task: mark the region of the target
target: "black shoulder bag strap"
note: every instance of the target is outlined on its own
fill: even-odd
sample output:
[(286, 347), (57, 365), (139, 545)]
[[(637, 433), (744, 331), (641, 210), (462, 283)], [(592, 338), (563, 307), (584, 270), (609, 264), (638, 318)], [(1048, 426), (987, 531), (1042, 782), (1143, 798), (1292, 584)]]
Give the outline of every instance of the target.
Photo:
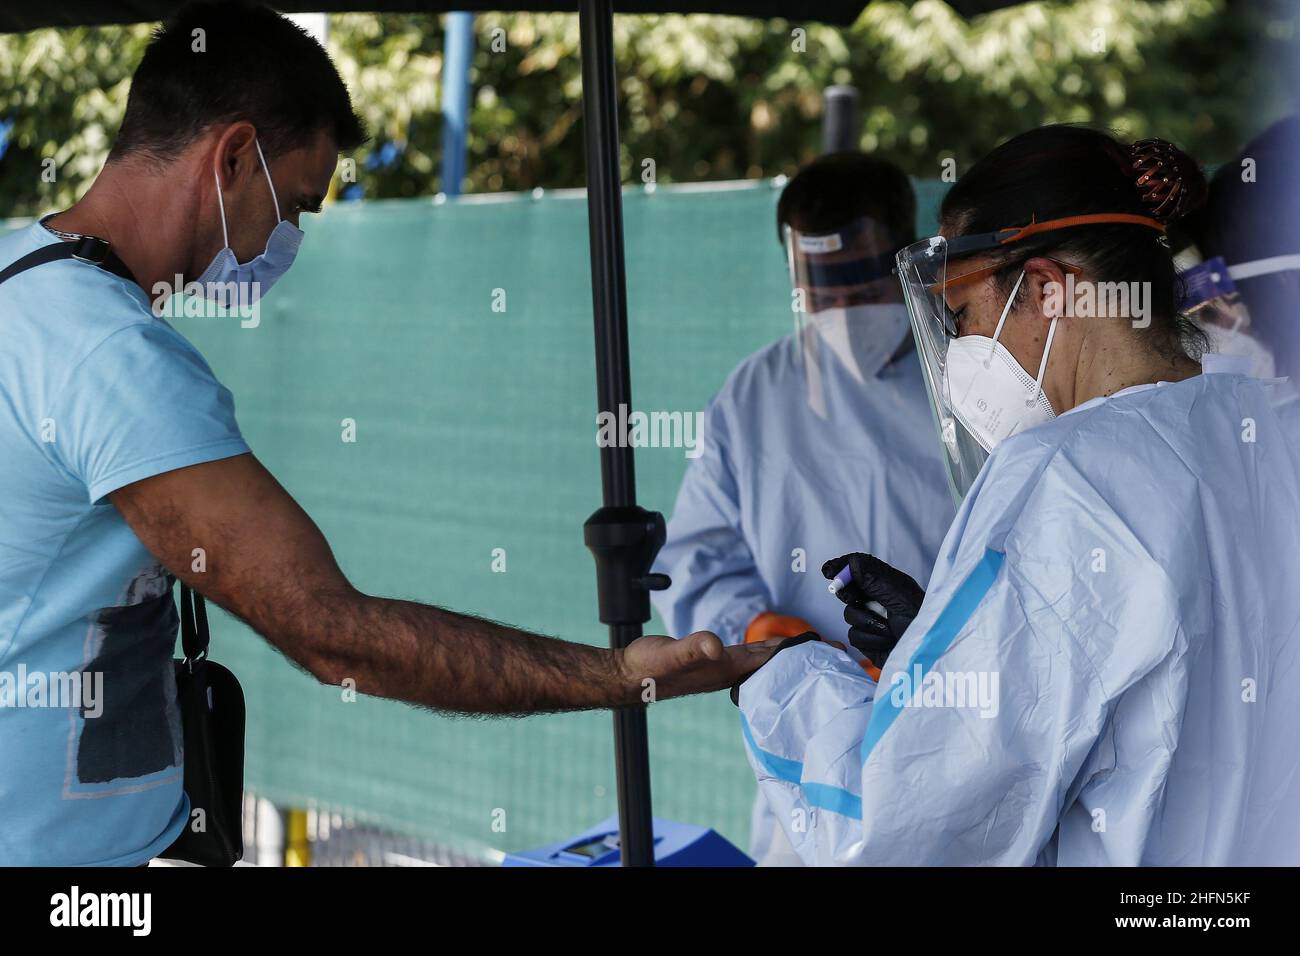
[[(230, 866), (243, 857), (242, 816), (245, 710), (242, 689), (233, 674), (222, 665), (208, 660), (209, 631), (204, 598), (181, 583), (181, 640), (185, 659), (174, 662), (184, 741), (184, 789), (190, 800), (191, 815), (177, 840), (159, 856), (210, 866)], [(134, 275), (102, 238), (84, 235), (37, 248), (0, 270), (0, 285), (28, 270), (44, 264), (71, 259), (89, 264), (135, 283)]]
[(132, 282), (136, 281), (129, 269), (112, 251), (107, 241), (93, 236), (82, 236), (76, 239), (44, 246), (25, 255), (0, 271), (0, 284), (19, 274), (37, 266), (52, 262), (73, 259), (88, 263)]
[(181, 598), (181, 639), (185, 662), (191, 669), (198, 662), (206, 659), (209, 645), (209, 631), (204, 598), (181, 582), (180, 588)]
[(208, 659), (209, 633), (204, 598), (181, 582), (180, 591), (181, 641), (185, 659), (174, 661), (178, 704), (181, 712), (184, 741), (184, 788), (190, 802), (190, 817), (177, 840), (159, 856), (213, 867), (234, 865), (243, 855), (242, 823), (245, 717), (244, 694), (235, 676), (224, 666)]

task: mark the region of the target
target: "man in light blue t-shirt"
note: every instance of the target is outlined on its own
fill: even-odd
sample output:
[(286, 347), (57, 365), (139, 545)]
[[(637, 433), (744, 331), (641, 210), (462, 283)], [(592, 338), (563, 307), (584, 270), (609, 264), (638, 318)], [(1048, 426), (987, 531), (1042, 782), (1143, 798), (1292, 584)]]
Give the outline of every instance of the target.
[[(0, 708), (0, 862), (62, 862), (139, 863), (162, 850), (174, 839), (185, 818), (181, 789), (181, 739), (171, 664), (178, 623), (170, 579), (110, 501), (114, 491), (159, 473), (249, 453), (235, 422), (231, 397), (191, 345), (161, 319), (154, 317), (141, 287), (83, 262), (67, 260), (34, 267), (0, 286), (4, 333), (0, 356), (0, 483), (6, 505), (0, 511), (0, 659), (15, 682)], [(52, 700), (30, 707), (39, 675), (90, 674), (78, 701)], [(63, 241), (40, 223), (0, 239), (0, 262), (11, 263), (30, 251)]]
[[(654, 678), (658, 699), (728, 687), (768, 659), (771, 647), (725, 648), (708, 632), (682, 641), (650, 635), (617, 652), (551, 639), (428, 605), (371, 597), (350, 586), (314, 523), (250, 453), (235, 422), (232, 398), (197, 351), (157, 313), (172, 293), (199, 294), (232, 309), (251, 306), (291, 265), (301, 239), (299, 215), (320, 210), (340, 151), (355, 148), (365, 137), (329, 56), (309, 36), (268, 8), (207, 2), (186, 8), (151, 42), (133, 80), (123, 124), (107, 165), (74, 207), (0, 239), (0, 272), (66, 243), (79, 250), (95, 236), (109, 246), (108, 269), (70, 257), (33, 266), (0, 283), (0, 865), (138, 865), (168, 848), (185, 826), (190, 808), (182, 787), (183, 743), (171, 661), (177, 632), (174, 576), (245, 621), (326, 684), (351, 678), (362, 692), (455, 711), (510, 714), (639, 704), (645, 678)], [(206, 570), (191, 569), (195, 548), (205, 551)], [(331, 620), (324, 634), (307, 622)]]

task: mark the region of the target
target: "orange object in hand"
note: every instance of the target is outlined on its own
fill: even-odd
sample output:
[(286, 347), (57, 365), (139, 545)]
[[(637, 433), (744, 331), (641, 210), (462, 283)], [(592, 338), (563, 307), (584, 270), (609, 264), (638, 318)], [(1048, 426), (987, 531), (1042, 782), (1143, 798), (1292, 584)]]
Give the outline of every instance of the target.
[[(744, 643), (754, 643), (776, 638), (787, 638), (799, 636), (810, 631), (815, 631), (812, 625), (797, 616), (780, 614), (772, 611), (765, 611), (756, 616), (747, 627), (744, 638)], [(881, 670), (865, 660), (859, 662), (864, 671), (875, 681), (879, 680)], [(844, 650), (842, 643), (834, 641), (825, 641), (820, 635), (818, 639)]]
[(780, 614), (772, 611), (765, 611), (756, 616), (747, 627), (744, 638), (744, 643), (755, 643), (775, 638), (795, 637), (816, 630), (810, 623), (796, 616)]

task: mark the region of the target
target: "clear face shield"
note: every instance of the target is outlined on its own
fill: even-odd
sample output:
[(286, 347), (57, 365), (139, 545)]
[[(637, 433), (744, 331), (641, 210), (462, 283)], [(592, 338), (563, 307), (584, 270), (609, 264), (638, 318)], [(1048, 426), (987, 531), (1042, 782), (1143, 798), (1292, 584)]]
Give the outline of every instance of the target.
[(1183, 283), (1182, 311), (1203, 327), (1208, 326), (1236, 331), (1249, 331), (1250, 315), (1241, 298), (1222, 257), (1217, 257), (1184, 265), (1180, 273)]
[[(958, 502), (966, 496), (995, 445), (1018, 432), (1049, 420), (1057, 414), (1044, 393), (1044, 381), (1058, 317), (1050, 319), (1036, 376), (997, 340), (1013, 308), (1025, 273), (1023, 266), (990, 337), (973, 334), (962, 336), (947, 297), (955, 290), (992, 277), (1014, 260), (1001, 252), (1025, 248), (1016, 244), (1040, 235), (1084, 226), (1116, 223), (1139, 226), (1164, 233), (1164, 225), (1150, 216), (1116, 212), (1062, 216), (982, 233), (924, 239), (897, 253), (897, 272), (945, 456), (951, 486)], [(978, 268), (973, 257), (996, 253), (994, 264)], [(1065, 272), (1078, 274), (1079, 267), (1054, 259)]]
[(1209, 342), (1209, 351), (1217, 354), (1238, 356), (1248, 359), (1250, 373), (1258, 377), (1271, 378), (1275, 373), (1275, 364), (1272, 353), (1252, 332), (1250, 314), (1238, 291), (1229, 266), (1218, 256), (1200, 262), (1194, 247), (1177, 260), (1183, 285), (1183, 293), (1180, 308), (1206, 335)]
[(797, 355), (807, 380), (807, 403), (824, 418), (833, 390), (829, 385), (829, 376), (843, 372), (859, 385), (875, 375), (907, 340), (908, 322), (905, 308), (898, 300), (898, 287), (892, 273), (896, 248), (888, 228), (870, 217), (861, 217), (831, 232), (805, 232), (787, 225), (783, 232), (792, 292), (791, 304)]
[(939, 432), (951, 487), (958, 502), (966, 495), (990, 453), (958, 416), (950, 391), (950, 382), (946, 369), (950, 343), (958, 337), (956, 318), (948, 307), (944, 294), (947, 283), (948, 241), (942, 237), (935, 237), (912, 244), (897, 254), (897, 272), (910, 320), (925, 383)]

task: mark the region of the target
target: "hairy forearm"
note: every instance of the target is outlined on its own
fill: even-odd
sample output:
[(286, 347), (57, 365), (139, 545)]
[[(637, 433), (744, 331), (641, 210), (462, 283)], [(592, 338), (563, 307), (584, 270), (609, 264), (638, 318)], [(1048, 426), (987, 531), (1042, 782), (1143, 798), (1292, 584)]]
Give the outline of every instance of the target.
[(252, 626), (280, 650), (325, 683), (341, 684), (350, 678), (358, 691), (451, 711), (512, 714), (542, 711), (618, 706), (639, 703), (639, 688), (624, 672), (622, 653), (547, 638), (430, 605), (371, 597), (353, 588), (339, 568), (326, 540), (312, 520), (250, 454), (161, 474), (118, 490), (112, 499), (141, 540), (166, 567), (201, 593)]
[(609, 650), (545, 637), (493, 622), (426, 604), (372, 597), (348, 588), (315, 595), (314, 610), (298, 619), (323, 623), (311, 634), (266, 634), (269, 638), (310, 669), (322, 682), (340, 685), (351, 679), (357, 691), (449, 711), (482, 714), (519, 714), (637, 704), (639, 686), (623, 672), (618, 656)]

